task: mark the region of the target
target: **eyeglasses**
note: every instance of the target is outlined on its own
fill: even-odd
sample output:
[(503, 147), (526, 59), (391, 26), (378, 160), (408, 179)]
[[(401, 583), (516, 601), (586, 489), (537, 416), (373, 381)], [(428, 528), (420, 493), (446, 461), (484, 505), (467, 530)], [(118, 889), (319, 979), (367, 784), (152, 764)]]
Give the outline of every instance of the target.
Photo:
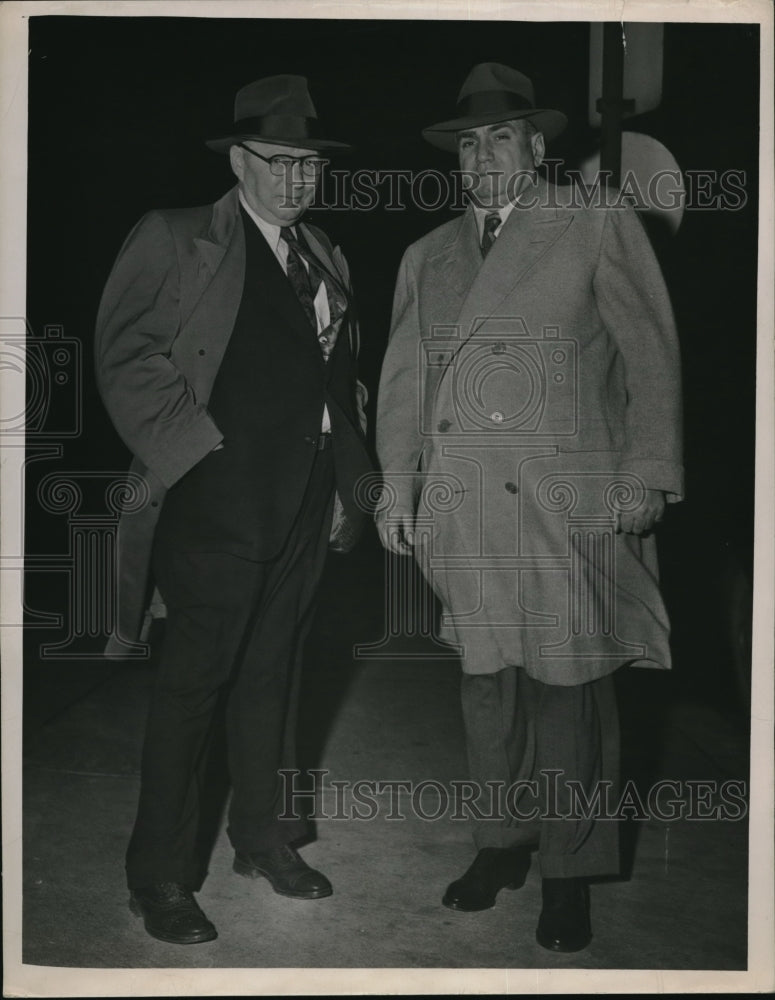
[(275, 175), (282, 175), (293, 170), (295, 164), (300, 164), (303, 175), (313, 177), (319, 174), (328, 160), (317, 156), (295, 157), (283, 154), (276, 154), (270, 157), (266, 157), (242, 143), (237, 143), (238, 146), (260, 159), (269, 164), (271, 173)]

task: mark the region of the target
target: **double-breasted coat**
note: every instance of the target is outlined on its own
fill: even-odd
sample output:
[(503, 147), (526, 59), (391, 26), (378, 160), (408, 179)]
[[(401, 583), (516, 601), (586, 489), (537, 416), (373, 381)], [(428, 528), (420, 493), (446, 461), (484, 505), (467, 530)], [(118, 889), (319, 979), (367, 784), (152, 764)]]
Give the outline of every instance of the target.
[(387, 490), (385, 497), (397, 512), (413, 506), (417, 511), (415, 553), (443, 605), (442, 636), (459, 645), (465, 672), (486, 674), (514, 664), (547, 684), (574, 685), (601, 677), (627, 662), (669, 668), (668, 620), (659, 591), (655, 539), (617, 532), (616, 513), (638, 505), (645, 489), (662, 490), (673, 503), (683, 496), (679, 350), (668, 293), (641, 221), (629, 206), (574, 203), (573, 190), (538, 182), (512, 211), (484, 261), (472, 208), (409, 247), (401, 263), (395, 295), (391, 333), (378, 392), (377, 447)]
[[(118, 592), (116, 626), (105, 655), (123, 655), (139, 635), (148, 598), (151, 551), (155, 528), (166, 491), (220, 443), (223, 436), (208, 411), (207, 403), (237, 316), (245, 277), (245, 237), (239, 218), (238, 190), (236, 186), (214, 204), (199, 208), (151, 212), (138, 223), (123, 245), (107, 283), (97, 316), (95, 350), (99, 390), (118, 432), (134, 456), (118, 534)], [(352, 519), (362, 514), (353, 501), (351, 484), (371, 466), (365, 447), (363, 408), (365, 389), (358, 384), (358, 396), (340, 406), (336, 399), (326, 399), (331, 418), (338, 493)], [(346, 260), (318, 228), (301, 223), (301, 229), (313, 254), (349, 288)], [(349, 350), (358, 333), (349, 313), (337, 342), (337, 350)]]

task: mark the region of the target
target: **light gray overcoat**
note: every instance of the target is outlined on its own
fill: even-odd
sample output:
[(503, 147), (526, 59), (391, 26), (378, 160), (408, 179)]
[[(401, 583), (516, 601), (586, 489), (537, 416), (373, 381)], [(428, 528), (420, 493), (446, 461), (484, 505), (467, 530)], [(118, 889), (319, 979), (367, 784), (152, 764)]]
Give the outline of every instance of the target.
[(663, 490), (671, 503), (683, 496), (679, 351), (668, 293), (642, 223), (630, 208), (574, 205), (567, 190), (540, 182), (510, 214), (484, 263), (472, 208), (409, 247), (402, 260), (395, 294), (392, 328), (379, 389), (377, 447), (386, 483), (397, 508), (417, 502), (417, 557), (444, 606), (442, 636), (462, 646), (464, 671), (485, 674), (516, 664), (547, 684), (574, 685), (600, 677), (629, 662), (669, 668), (668, 621), (658, 587), (655, 539), (616, 532), (616, 509), (637, 504), (643, 488)]

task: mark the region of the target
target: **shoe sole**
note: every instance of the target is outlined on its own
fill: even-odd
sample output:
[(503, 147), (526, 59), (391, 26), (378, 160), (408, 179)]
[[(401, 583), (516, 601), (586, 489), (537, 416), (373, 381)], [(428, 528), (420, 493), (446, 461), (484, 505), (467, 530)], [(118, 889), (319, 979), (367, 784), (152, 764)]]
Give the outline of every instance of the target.
[[(497, 900), (497, 893), (492, 902), (479, 906), (473, 906), (461, 905), (457, 902), (448, 900), (445, 896), (442, 900), (442, 905), (458, 912), (480, 912), (495, 907)], [(510, 883), (501, 888), (513, 891), (522, 888), (525, 883), (524, 879), (523, 881)]]
[(285, 897), (290, 898), (306, 900), (311, 900), (329, 897), (333, 894), (333, 889), (312, 890), (304, 893), (298, 893), (278, 888), (272, 878), (266, 873), (252, 866), (239, 861), (235, 859), (233, 863), (233, 871), (241, 876), (255, 880), (261, 878), (266, 879), (270, 884), (274, 892)]
[(157, 932), (149, 927), (142, 909), (136, 901), (130, 897), (129, 906), (130, 910), (135, 917), (142, 917), (144, 921), (144, 928), (149, 935), (158, 940), (168, 943), (184, 945), (205, 943), (216, 939), (218, 935), (215, 929), (211, 932), (202, 932), (202, 934), (185, 939), (181, 939), (180, 937), (166, 936)]

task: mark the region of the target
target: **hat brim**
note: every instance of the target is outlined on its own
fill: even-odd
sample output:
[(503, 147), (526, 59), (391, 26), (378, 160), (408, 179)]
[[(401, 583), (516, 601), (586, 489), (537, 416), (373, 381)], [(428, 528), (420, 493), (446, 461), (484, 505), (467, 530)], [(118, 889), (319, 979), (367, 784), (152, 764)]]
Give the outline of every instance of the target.
[(318, 138), (302, 137), (291, 138), (262, 135), (251, 133), (237, 133), (205, 140), (205, 144), (212, 150), (219, 153), (228, 153), (231, 146), (247, 140), (251, 140), (267, 144), (302, 149), (310, 149), (318, 151), (349, 152), (354, 148), (350, 145), (339, 141)]
[(449, 152), (457, 152), (457, 133), (462, 130), (513, 120), (528, 119), (543, 134), (547, 143), (560, 135), (567, 125), (567, 118), (562, 112), (548, 109), (531, 109), (524, 111), (513, 111), (505, 112), (501, 110), (483, 114), (467, 116), (438, 123), (423, 130), (422, 134), (424, 139), (436, 147)]

